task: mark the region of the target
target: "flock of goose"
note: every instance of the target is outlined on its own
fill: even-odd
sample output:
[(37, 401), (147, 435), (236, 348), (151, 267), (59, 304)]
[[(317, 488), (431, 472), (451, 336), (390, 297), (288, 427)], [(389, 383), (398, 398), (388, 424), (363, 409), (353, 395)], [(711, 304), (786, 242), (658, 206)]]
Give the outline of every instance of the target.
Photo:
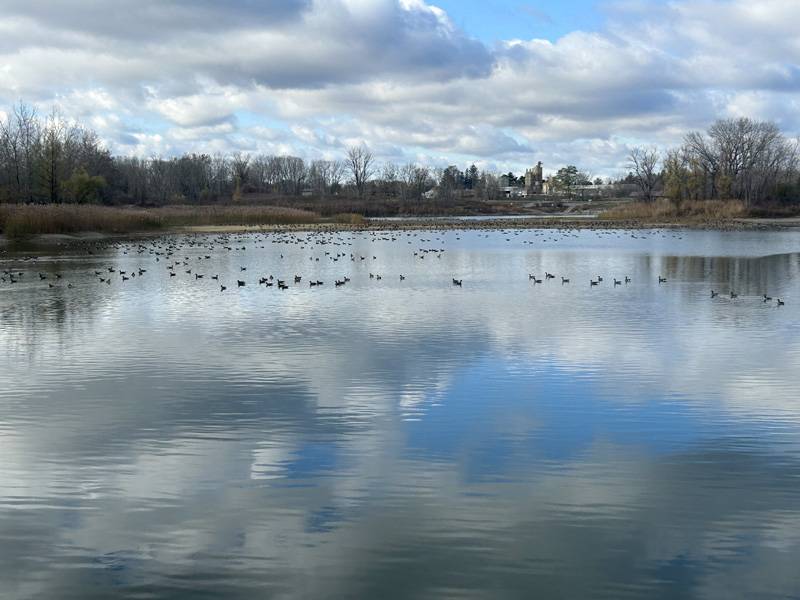
[[(84, 243), (82, 249), (88, 255), (99, 253), (111, 246), (126, 255), (147, 256), (164, 266), (170, 278), (176, 277), (182, 272), (197, 281), (205, 279), (207, 274), (201, 271), (205, 261), (211, 260), (215, 252), (247, 251), (249, 243), (264, 249), (270, 244), (299, 246), (300, 250), (312, 250), (309, 261), (352, 262), (377, 261), (377, 256), (372, 254), (356, 254), (341, 247), (354, 245), (346, 231), (318, 230), (302, 233), (278, 230), (273, 232), (226, 234), (194, 234), (181, 237), (164, 236), (131, 242), (98, 242)], [(363, 231), (374, 241), (400, 242), (405, 237), (408, 245), (419, 244), (412, 256), (418, 261), (432, 256), (440, 260), (444, 253), (444, 230), (407, 230), (387, 228)], [(114, 265), (92, 270), (98, 283), (109, 285), (116, 279), (123, 283), (145, 276), (148, 270), (139, 266), (125, 271)], [(298, 274), (285, 278), (277, 278), (271, 274), (257, 278), (258, 285), (283, 290), (289, 289), (289, 282), (301, 286), (305, 280), (311, 288), (326, 285), (324, 281), (314, 278), (309, 280)], [(531, 231), (535, 240), (523, 240), (523, 243), (557, 242), (569, 237), (578, 237), (575, 229)], [(66, 286), (71, 289), (77, 284), (66, 281), (64, 273), (49, 273), (36, 270), (33, 277), (50, 288)], [(26, 279), (26, 271), (16, 264), (1, 271), (0, 283), (15, 284)], [(570, 278), (546, 272), (542, 278), (530, 272), (527, 279), (535, 285), (560, 278), (561, 285), (570, 284)], [(596, 236), (613, 235), (617, 237), (645, 238), (646, 234), (640, 231), (618, 232), (597, 230)], [(613, 277), (610, 283), (613, 287), (629, 285), (633, 280), (627, 275), (620, 279)], [(508, 243), (524, 230), (498, 230)], [(231, 284), (220, 282), (220, 275), (216, 273), (207, 276), (218, 283), (220, 292), (226, 292)], [(784, 306), (784, 301), (764, 293), (760, 300)], [(344, 286), (351, 281), (349, 276), (334, 279), (334, 287)], [(599, 286), (605, 281), (601, 275), (589, 280), (589, 287)], [(41, 259), (36, 256), (27, 256), (16, 261), (35, 264)], [(236, 288), (246, 287), (249, 281), (243, 274), (236, 281)], [(681, 234), (673, 232), (661, 232), (660, 236), (681, 239)], [(462, 287), (465, 279), (452, 277), (452, 285)], [(370, 271), (369, 279), (381, 280), (384, 276)], [(732, 289), (727, 295), (731, 300), (740, 297)], [(711, 299), (723, 296), (719, 292), (711, 290)], [(667, 284), (667, 278), (659, 275), (658, 284)], [(406, 280), (407, 275), (402, 273), (398, 275), (400, 281)], [(239, 273), (246, 273), (248, 267), (240, 266)], [(456, 240), (461, 234), (456, 230)], [(489, 237), (488, 233), (479, 235)]]

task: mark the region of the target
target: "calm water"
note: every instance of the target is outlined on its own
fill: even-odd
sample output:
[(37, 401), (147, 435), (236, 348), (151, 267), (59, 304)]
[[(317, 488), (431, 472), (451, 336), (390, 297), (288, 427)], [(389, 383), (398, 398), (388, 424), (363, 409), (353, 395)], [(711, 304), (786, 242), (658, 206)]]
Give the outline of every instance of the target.
[[(269, 235), (176, 237), (116, 246), (40, 252), (36, 261), (8, 252), (0, 255), (1, 269), (25, 272), (18, 283), (0, 282), (0, 585), (2, 598), (800, 598), (800, 233), (472, 231), (386, 233)], [(287, 280), (288, 291), (257, 284), (269, 274)], [(536, 285), (527, 276), (547, 271), (559, 278)], [(762, 293), (786, 299), (783, 308), (760, 300)], [(108, 267), (138, 275), (125, 282)], [(627, 275), (632, 283), (612, 286)]]

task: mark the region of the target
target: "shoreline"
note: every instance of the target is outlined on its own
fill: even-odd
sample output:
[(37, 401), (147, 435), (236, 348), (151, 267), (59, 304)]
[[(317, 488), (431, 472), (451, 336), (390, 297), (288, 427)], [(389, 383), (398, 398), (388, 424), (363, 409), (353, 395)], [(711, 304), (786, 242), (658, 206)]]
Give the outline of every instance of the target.
[(119, 233), (90, 231), (65, 234), (38, 234), (14, 240), (0, 233), (0, 247), (5, 248), (17, 246), (66, 246), (74, 244), (149, 238), (171, 235), (261, 233), (279, 232), (340, 231), (432, 230), (437, 229), (468, 230), (525, 229), (578, 229), (611, 230), (677, 229), (720, 231), (779, 231), (800, 228), (800, 217), (774, 218), (741, 218), (712, 221), (688, 221), (611, 220), (599, 218), (577, 218), (570, 215), (546, 217), (512, 215), (475, 219), (452, 217), (413, 217), (388, 220), (368, 219), (362, 224), (353, 224), (329, 222), (255, 225), (217, 225), (173, 226), (168, 228)]

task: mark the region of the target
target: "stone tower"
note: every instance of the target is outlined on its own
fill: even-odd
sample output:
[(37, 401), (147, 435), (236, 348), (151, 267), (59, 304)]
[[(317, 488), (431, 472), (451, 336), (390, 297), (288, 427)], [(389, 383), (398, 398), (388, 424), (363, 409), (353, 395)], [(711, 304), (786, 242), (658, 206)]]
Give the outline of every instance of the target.
[(540, 160), (535, 167), (526, 171), (525, 176), (525, 185), (528, 195), (535, 194), (539, 194), (543, 193), (543, 183), (544, 185), (542, 163)]

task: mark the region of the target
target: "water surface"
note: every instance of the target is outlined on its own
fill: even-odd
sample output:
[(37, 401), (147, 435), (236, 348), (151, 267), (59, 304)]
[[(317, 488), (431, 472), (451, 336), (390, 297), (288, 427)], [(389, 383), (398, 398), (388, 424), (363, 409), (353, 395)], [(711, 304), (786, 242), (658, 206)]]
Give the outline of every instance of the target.
[[(475, 231), (178, 236), (135, 242), (0, 254), (1, 269), (25, 274), (0, 284), (0, 578), (3, 598), (662, 598), (800, 597), (800, 285), (800, 232)], [(270, 275), (287, 281), (288, 291), (257, 284)], [(764, 293), (787, 302), (782, 308), (760, 299)]]

